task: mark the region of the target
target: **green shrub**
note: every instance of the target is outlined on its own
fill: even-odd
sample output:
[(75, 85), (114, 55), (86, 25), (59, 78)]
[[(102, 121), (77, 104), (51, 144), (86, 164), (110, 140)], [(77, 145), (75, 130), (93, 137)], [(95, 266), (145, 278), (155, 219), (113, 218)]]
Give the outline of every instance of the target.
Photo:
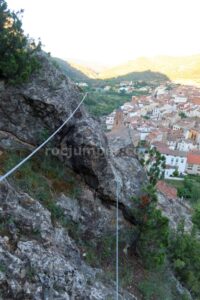
[(21, 16), (23, 12), (22, 10), (16, 13), (8, 9), (7, 4), (5, 0), (0, 0), (0, 78), (8, 81), (14, 83), (19, 83), (27, 80), (31, 73), (39, 67), (37, 60), (33, 54), (41, 48), (41, 43), (36, 44), (34, 40), (31, 40), (28, 36), (24, 35), (22, 27)]
[(132, 212), (136, 219), (138, 233), (136, 235), (135, 247), (139, 252), (148, 268), (156, 268), (164, 264), (166, 257), (166, 251), (168, 244), (169, 227), (167, 218), (163, 216), (160, 210), (156, 208), (157, 202), (157, 198), (156, 194), (155, 189), (152, 185), (147, 185), (144, 190), (145, 194), (141, 197), (133, 198), (134, 204), (133, 202), (134, 208)]
[(170, 240), (169, 251), (169, 256), (176, 274), (184, 284), (192, 293), (196, 298), (194, 299), (200, 299), (200, 242), (197, 237), (194, 229), (191, 233), (184, 232), (184, 222), (178, 226), (179, 227), (176, 232), (172, 233)]
[(196, 206), (192, 217), (192, 221), (200, 231), (200, 203), (197, 207)]
[[(63, 212), (61, 208), (57, 205), (55, 200), (57, 195), (63, 192), (67, 195), (74, 197), (78, 195), (81, 191), (80, 183), (75, 180), (75, 176), (72, 171), (68, 170), (56, 157), (49, 156), (45, 156), (44, 152), (39, 153), (30, 160), (23, 165), (10, 179), (19, 188), (34, 198), (40, 201), (51, 213), (52, 221), (60, 221), (63, 217)], [(0, 164), (4, 172), (8, 171), (20, 161), (27, 155), (27, 151), (10, 151), (5, 154), (1, 155), (0, 160)], [(1, 222), (0, 224), (0, 232), (1, 230)]]
[(188, 295), (184, 293), (180, 294), (177, 290), (176, 286), (176, 282), (172, 276), (171, 272), (169, 272), (167, 268), (163, 268), (163, 270), (159, 272), (157, 272), (149, 273), (146, 277), (139, 285), (139, 289), (143, 296), (145, 300), (152, 300), (156, 299), (161, 300), (189, 300), (189, 299)]
[(0, 272), (1, 272), (5, 273), (7, 269), (6, 268), (4, 264), (0, 263)]
[(183, 185), (178, 188), (178, 193), (179, 197), (183, 197), (185, 199), (189, 200), (194, 204), (196, 204), (200, 198), (200, 176), (198, 175), (189, 175), (184, 178)]
[(176, 177), (180, 176), (179, 175), (179, 173), (177, 169), (173, 172), (173, 176)]

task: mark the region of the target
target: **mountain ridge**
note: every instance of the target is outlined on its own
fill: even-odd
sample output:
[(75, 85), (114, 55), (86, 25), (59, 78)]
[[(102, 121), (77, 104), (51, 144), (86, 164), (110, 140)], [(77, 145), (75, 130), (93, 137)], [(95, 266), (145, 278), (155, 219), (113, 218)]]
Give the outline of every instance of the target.
[(169, 79), (166, 75), (162, 74), (159, 72), (154, 72), (150, 70), (138, 71), (134, 71), (127, 74), (121, 75), (120, 74), (109, 78), (105, 78), (101, 76), (102, 72), (106, 72), (105, 70), (99, 73), (89, 68), (84, 65), (84, 66), (77, 63), (66, 61), (62, 59), (53, 57), (55, 58), (52, 58), (53, 61), (62, 72), (71, 79), (76, 82), (85, 82), (91, 84), (91, 83), (98, 86), (106, 83), (108, 84), (112, 82), (113, 83), (118, 83), (122, 80), (141, 81), (139, 80), (146, 81), (160, 81), (158, 82), (168, 81)]
[(80, 71), (91, 79), (95, 79), (108, 80), (115, 78), (122, 77), (121, 79), (123, 80), (123, 76), (127, 77), (127, 75), (133, 73), (138, 72), (144, 72), (161, 73), (167, 76), (170, 80), (179, 82), (190, 81), (196, 83), (200, 83), (200, 54), (197, 54), (189, 56), (184, 56), (176, 57), (178, 56), (161, 55), (150, 57), (139, 57), (126, 63), (115, 66), (111, 68), (107, 68), (100, 72), (96, 72), (96, 71), (76, 63), (72, 63), (68, 62), (72, 67)]

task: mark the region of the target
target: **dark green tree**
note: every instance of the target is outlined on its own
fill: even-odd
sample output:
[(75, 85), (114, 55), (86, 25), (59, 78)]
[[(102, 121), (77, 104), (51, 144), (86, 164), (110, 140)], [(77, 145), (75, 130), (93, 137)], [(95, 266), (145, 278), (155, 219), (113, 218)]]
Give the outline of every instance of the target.
[(165, 162), (165, 158), (164, 156), (160, 154), (160, 152), (155, 149), (157, 148), (150, 148), (152, 149), (148, 149), (146, 154), (148, 155), (148, 159), (143, 162), (143, 164), (146, 168), (148, 177), (151, 184), (155, 185), (159, 179), (162, 179), (163, 177), (164, 170), (166, 166)]
[(41, 43), (36, 44), (35, 41), (26, 36), (23, 31), (21, 18), (24, 10), (18, 12), (14, 12), (9, 9), (5, 0), (0, 0), (0, 79), (3, 79), (7, 81), (19, 83), (28, 79), (28, 78), (33, 71), (39, 67), (37, 60), (34, 55), (36, 51), (40, 50)]
[(181, 119), (187, 118), (187, 117), (186, 113), (181, 111), (180, 113), (179, 111), (179, 117), (180, 115)]
[(169, 229), (168, 219), (162, 215), (161, 211), (157, 207), (157, 200), (156, 189), (155, 187), (158, 180), (162, 178), (165, 165), (165, 157), (160, 154), (155, 148), (149, 148), (149, 146), (145, 152), (147, 158), (143, 157), (142, 156), (140, 160), (146, 169), (149, 181), (149, 184), (146, 185), (143, 190), (143, 195), (140, 197), (133, 197), (134, 204), (133, 215), (135, 217), (136, 231), (131, 247), (133, 252), (137, 253), (137, 250), (145, 261), (147, 266), (152, 267), (156, 267), (161, 265), (165, 262), (166, 254), (166, 250), (168, 245), (168, 241)]
[(194, 212), (192, 217), (192, 221), (196, 226), (198, 229), (199, 231), (200, 229), (200, 204), (196, 206), (194, 210)]
[(157, 207), (157, 199), (155, 187), (152, 184), (148, 184), (144, 189), (144, 195), (140, 197), (133, 198), (134, 204), (133, 214), (136, 218), (137, 230), (135, 237), (132, 244), (132, 249), (136, 254), (137, 250), (143, 258), (147, 266), (151, 268), (156, 267), (161, 265), (165, 262), (166, 256), (166, 251), (168, 244), (168, 238), (169, 232), (168, 219), (165, 217), (163, 217), (161, 211)]
[(173, 172), (173, 176), (176, 177), (180, 176), (179, 175), (179, 173), (177, 169)]
[(178, 228), (177, 231), (171, 234), (170, 242), (168, 252), (169, 250), (169, 257), (171, 261), (176, 274), (178, 277), (192, 293), (194, 295), (194, 299), (200, 299), (200, 243), (199, 239), (196, 235), (195, 229), (193, 229), (191, 233), (185, 232), (184, 227), (184, 223), (181, 223)]
[(185, 199), (190, 200), (193, 204), (198, 202), (200, 198), (200, 176), (196, 175), (194, 176), (185, 176), (182, 186), (178, 188), (178, 193), (179, 197), (183, 197)]

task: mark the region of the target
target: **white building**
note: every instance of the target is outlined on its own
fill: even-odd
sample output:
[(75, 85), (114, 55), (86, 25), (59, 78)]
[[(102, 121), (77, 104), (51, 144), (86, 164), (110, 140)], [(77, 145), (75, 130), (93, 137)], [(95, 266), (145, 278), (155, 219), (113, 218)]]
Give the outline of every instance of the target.
[(176, 145), (177, 150), (185, 152), (188, 152), (195, 149), (198, 149), (198, 145), (196, 144), (195, 144), (189, 140), (182, 140), (178, 142), (177, 143), (177, 147)]
[(165, 106), (164, 104), (161, 108), (160, 106), (160, 113), (165, 114), (171, 113), (176, 111), (177, 107), (176, 105), (165, 104)]
[(177, 150), (183, 152), (188, 152), (190, 151), (199, 149), (199, 145), (198, 144), (194, 144), (191, 140), (184, 139), (182, 140), (176, 140), (178, 141), (173, 140), (167, 141), (167, 144), (170, 150)]
[(187, 154), (188, 153), (175, 150), (171, 150), (167, 147), (158, 147), (160, 146), (156, 147), (159, 152), (165, 157), (166, 161), (165, 178), (171, 178), (175, 170), (177, 170), (179, 174), (180, 175), (184, 175), (187, 167)]
[(189, 174), (198, 175), (196, 174), (200, 175), (200, 152), (189, 152), (187, 158), (187, 173)]
[(165, 86), (160, 86), (155, 90), (155, 94), (157, 94), (157, 96), (163, 95), (166, 94), (167, 91)]
[(128, 113), (128, 117), (132, 118), (133, 117), (138, 116), (138, 112), (136, 111), (134, 112), (132, 112)]
[(167, 144), (170, 150), (176, 150), (177, 146), (177, 141), (173, 140), (169, 140), (168, 139)]
[(106, 92), (111, 90), (111, 86), (105, 86), (104, 88), (104, 92), (105, 90)]
[(88, 87), (88, 84), (84, 82), (80, 82), (76, 84), (80, 87)]
[(115, 116), (116, 112), (115, 111), (113, 112), (108, 116), (107, 115), (106, 121), (106, 125), (108, 130), (112, 130), (114, 124)]
[(140, 139), (141, 141), (146, 140), (146, 137), (150, 134), (148, 133), (152, 132), (152, 128), (150, 127), (146, 127), (145, 126), (137, 128), (138, 131), (140, 135)]
[(194, 105), (194, 108), (186, 111), (188, 112), (186, 113), (188, 117), (199, 117), (200, 119), (200, 108), (199, 107), (195, 107)]
[(133, 112), (134, 108), (134, 106), (130, 103), (125, 103), (125, 104), (121, 106), (121, 108), (124, 114), (128, 114), (129, 112)]
[(167, 179), (172, 179), (174, 172), (176, 171), (176, 167), (167, 165), (164, 172), (164, 178)]
[(152, 117), (158, 119), (161, 117), (160, 108), (159, 107), (155, 107), (152, 112)]
[(174, 102), (178, 104), (179, 103), (186, 103), (188, 100), (188, 98), (186, 97), (174, 95), (173, 98)]

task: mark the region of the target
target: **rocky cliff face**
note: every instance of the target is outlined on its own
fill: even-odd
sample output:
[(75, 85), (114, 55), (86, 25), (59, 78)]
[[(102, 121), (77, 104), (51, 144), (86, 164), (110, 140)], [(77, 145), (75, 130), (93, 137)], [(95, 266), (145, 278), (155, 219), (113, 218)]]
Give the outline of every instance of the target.
[[(17, 186), (11, 186), (8, 182), (0, 183), (0, 218), (1, 224), (0, 253), (0, 290), (4, 299), (115, 299), (115, 286), (113, 282), (103, 280), (102, 271), (89, 267), (83, 260), (84, 254), (69, 235), (67, 229), (58, 223), (52, 223), (51, 213), (41, 202), (18, 190)], [(113, 148), (114, 143), (109, 141), (101, 130), (98, 122), (90, 117), (82, 106), (66, 126), (58, 135), (46, 151), (52, 153), (52, 148), (66, 168), (70, 168), (78, 175), (83, 186), (81, 195), (72, 198), (62, 192), (55, 200), (57, 206), (61, 209), (63, 214), (81, 227), (81, 234), (87, 238), (94, 239), (103, 235), (107, 232), (113, 233), (115, 229), (115, 205), (117, 189), (119, 191), (120, 221), (120, 228), (128, 228), (129, 224), (124, 217), (133, 222), (130, 213), (132, 196), (140, 193), (142, 183), (145, 181), (145, 176), (139, 163), (127, 145), (125, 147), (118, 144)], [(0, 147), (1, 153), (14, 149), (26, 149), (31, 150), (57, 128), (72, 112), (81, 100), (82, 96), (78, 88), (53, 65), (45, 54), (40, 54), (39, 59), (42, 65), (39, 74), (34, 74), (29, 82), (19, 87), (12, 87), (1, 84), (0, 95)], [(120, 299), (136, 299), (134, 295), (122, 290)]]
[[(53, 65), (44, 54), (41, 54), (40, 59), (42, 66), (40, 73), (33, 76), (28, 84), (18, 87), (5, 89), (1, 91), (0, 111), (0, 146), (3, 148), (20, 146), (18, 147), (31, 147), (40, 143), (43, 137), (42, 135), (45, 131), (51, 133), (69, 116), (76, 107), (80, 101), (82, 96), (78, 88)], [(82, 106), (60, 134), (58, 135), (56, 144), (60, 151), (60, 156), (65, 164), (69, 164), (80, 174), (83, 176), (88, 185), (95, 189), (101, 197), (107, 200), (115, 201), (116, 193), (116, 186), (118, 181), (120, 189), (120, 201), (127, 207), (131, 205), (130, 199), (131, 195), (140, 193), (140, 186), (144, 179), (144, 175), (140, 165), (136, 159), (132, 156), (132, 161), (134, 165), (131, 171), (127, 169), (126, 157), (130, 156), (119, 152), (114, 156), (112, 150), (108, 145), (107, 139), (102, 132), (98, 122), (90, 117)], [(126, 180), (120, 180), (126, 173)], [(71, 152), (70, 158), (65, 154)], [(135, 175), (139, 173), (139, 177)]]
[(186, 232), (191, 232), (193, 226), (192, 219), (192, 209), (190, 205), (185, 201), (180, 199), (180, 198), (173, 199), (169, 198), (165, 195), (159, 192), (157, 195), (158, 195), (158, 208), (162, 210), (163, 215), (164, 215), (169, 219), (169, 223), (170, 227), (174, 230), (176, 230), (181, 221), (184, 221), (184, 227)]
[[(83, 262), (80, 251), (74, 242), (69, 236), (66, 230), (60, 226), (53, 226), (49, 211), (42, 206), (39, 202), (28, 195), (17, 191), (6, 182), (0, 185), (0, 213), (1, 221), (4, 220), (4, 233), (0, 238), (0, 288), (3, 299), (80, 299), (114, 299), (115, 295), (115, 288), (114, 283), (110, 282), (104, 283), (99, 279), (102, 271), (90, 267)], [(134, 296), (122, 290), (120, 299), (135, 299)], [(64, 199), (65, 206), (69, 206), (69, 202), (67, 198)]]

